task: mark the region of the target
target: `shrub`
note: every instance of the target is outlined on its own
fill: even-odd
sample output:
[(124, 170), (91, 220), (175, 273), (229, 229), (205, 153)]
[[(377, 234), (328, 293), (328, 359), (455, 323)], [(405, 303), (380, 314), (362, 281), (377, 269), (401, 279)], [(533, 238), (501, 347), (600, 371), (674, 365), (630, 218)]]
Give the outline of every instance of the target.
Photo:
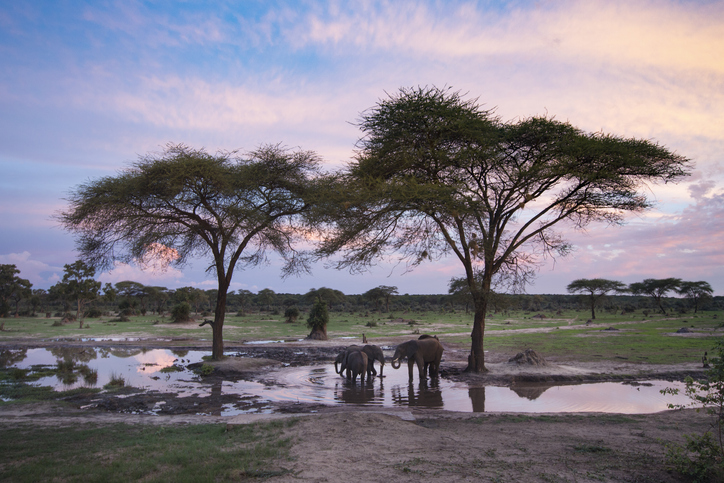
[(125, 379), (120, 375), (114, 374), (116, 373), (111, 373), (110, 380), (104, 387), (107, 388), (115, 388), (124, 387), (125, 385)]
[[(685, 435), (686, 442), (683, 446), (675, 443), (666, 444), (666, 463), (675, 470), (692, 478), (696, 481), (724, 481), (724, 337), (717, 342), (712, 352), (714, 356), (710, 358), (711, 369), (706, 372), (706, 379), (697, 381), (687, 376), (685, 393), (692, 401), (688, 406), (696, 407), (697, 411), (703, 410), (712, 416), (712, 429), (701, 435), (693, 434)], [(678, 389), (667, 388), (661, 391), (662, 394), (678, 394)], [(669, 404), (670, 408), (682, 409), (688, 405), (677, 405)]]
[(174, 306), (171, 312), (171, 317), (172, 321), (177, 323), (182, 322), (186, 322), (190, 320), (191, 307), (188, 302), (183, 302), (175, 306)]
[(99, 308), (95, 307), (91, 307), (86, 311), (85, 316), (91, 318), (97, 318), (102, 317), (103, 313)]
[(214, 372), (214, 368), (212, 365), (204, 363), (205, 364), (202, 364), (198, 370), (198, 374), (202, 376), (206, 376), (210, 375)]
[(284, 314), (287, 323), (291, 323), (296, 322), (296, 321), (300, 315), (300, 310), (296, 307), (291, 307), (287, 308)]
[(135, 315), (135, 311), (133, 308), (127, 307), (128, 308), (124, 308), (119, 311), (119, 315), (121, 318), (125, 318), (127, 319), (131, 316)]
[(307, 327), (311, 329), (311, 332), (308, 338), (318, 340), (327, 340), (327, 334), (326, 327), (329, 321), (329, 316), (326, 302), (321, 301), (317, 301), (310, 312), (307, 321)]

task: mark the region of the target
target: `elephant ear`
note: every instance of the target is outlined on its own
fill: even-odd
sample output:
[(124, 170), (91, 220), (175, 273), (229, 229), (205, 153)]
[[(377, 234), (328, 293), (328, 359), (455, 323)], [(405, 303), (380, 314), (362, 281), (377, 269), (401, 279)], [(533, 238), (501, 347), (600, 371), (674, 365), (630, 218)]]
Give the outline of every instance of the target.
[(414, 341), (409, 341), (405, 344), (407, 344), (405, 348), (406, 357), (411, 358), (414, 356), (418, 349), (418, 346), (417, 341), (412, 340)]

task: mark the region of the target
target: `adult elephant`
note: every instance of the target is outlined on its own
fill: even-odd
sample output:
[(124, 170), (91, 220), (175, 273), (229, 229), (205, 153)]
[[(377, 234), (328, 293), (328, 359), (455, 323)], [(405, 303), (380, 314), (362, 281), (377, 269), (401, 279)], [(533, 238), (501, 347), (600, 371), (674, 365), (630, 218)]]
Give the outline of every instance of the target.
[(444, 349), (443, 348), (437, 337), (425, 335), (416, 340), (411, 340), (398, 345), (393, 356), (391, 364), (394, 369), (399, 369), (401, 363), (401, 359), (407, 358), (408, 362), (409, 380), (413, 381), (413, 365), (417, 363), (420, 381), (426, 380), (426, 374), (429, 366), (429, 373), (430, 377), (437, 377), (439, 370), (439, 366)]
[(361, 351), (367, 354), (368, 361), (367, 370), (368, 379), (378, 374), (374, 366), (374, 362), (378, 361), (380, 365), (380, 377), (384, 377), (383, 372), (385, 361), (384, 355), (381, 348), (375, 345), (365, 345), (364, 347), (357, 345), (352, 345), (340, 352), (335, 360), (335, 372), (342, 376), (347, 366), (347, 359), (349, 354), (354, 351)]

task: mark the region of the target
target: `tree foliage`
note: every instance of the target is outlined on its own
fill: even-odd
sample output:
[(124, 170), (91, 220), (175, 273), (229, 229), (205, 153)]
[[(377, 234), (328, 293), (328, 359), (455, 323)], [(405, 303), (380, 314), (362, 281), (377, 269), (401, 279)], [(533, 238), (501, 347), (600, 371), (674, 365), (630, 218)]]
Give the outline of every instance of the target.
[(386, 311), (389, 312), (389, 305), (391, 297), (398, 294), (398, 288), (395, 286), (386, 286), (382, 285), (369, 290), (363, 294), (363, 298), (375, 304), (376, 310), (380, 311), (380, 302), (384, 300), (386, 307)]
[(635, 295), (646, 295), (652, 297), (663, 314), (666, 314), (666, 310), (663, 304), (663, 298), (670, 292), (677, 291), (683, 281), (678, 278), (667, 278), (665, 279), (646, 279), (641, 282), (631, 283), (628, 288), (628, 291)]
[(709, 298), (713, 295), (713, 289), (709, 283), (705, 281), (692, 282), (690, 281), (682, 281), (676, 290), (677, 293), (683, 296), (691, 301), (694, 307), (694, 312), (697, 313), (699, 308), (699, 304), (701, 300)]
[(90, 265), (103, 269), (112, 268), (115, 262), (135, 263), (142, 266), (162, 268), (169, 263), (180, 267), (192, 257), (208, 257), (211, 261), (208, 270), (217, 276), (218, 296), (214, 321), (212, 358), (218, 359), (223, 356), (223, 329), (227, 292), (235, 269), (264, 264), (270, 250), (280, 255), (286, 262), (282, 272), (286, 275), (308, 270), (307, 258), (293, 247), (305, 234), (303, 215), (313, 203), (317, 187), (324, 179), (319, 175), (317, 155), (307, 151), (291, 151), (279, 145), (266, 145), (242, 157), (236, 152), (220, 152), (213, 154), (186, 146), (169, 144), (162, 153), (145, 156), (118, 175), (101, 178), (79, 186), (69, 195), (69, 208), (57, 216), (64, 227), (75, 234), (79, 252)]
[(321, 300), (317, 300), (310, 312), (307, 321), (307, 327), (311, 329), (311, 331), (307, 338), (317, 340), (327, 340), (327, 325), (329, 322), (329, 315), (326, 302)]
[(32, 284), (26, 279), (19, 278), (20, 271), (15, 264), (0, 264), (0, 317), (6, 317), (10, 309), (10, 301), (16, 301), (16, 316), (20, 300), (28, 298), (33, 294), (31, 290)]
[(448, 89), (425, 87), (400, 90), (361, 114), (359, 126), (363, 132), (356, 159), (348, 168), (335, 192), (325, 200), (329, 220), (335, 230), (323, 241), (321, 255), (342, 254), (335, 266), (356, 271), (365, 270), (386, 255), (399, 256), (411, 269), (427, 260), (452, 255), (460, 261), (474, 301), (475, 311), (468, 371), (485, 372), (483, 343), (486, 309), (494, 275), (514, 287), (522, 287), (530, 278), (545, 255), (566, 255), (572, 248), (554, 228), (563, 222), (580, 229), (592, 222), (623, 223), (626, 213), (643, 211), (652, 205), (645, 195), (647, 183), (677, 181), (688, 173), (688, 160), (653, 142), (599, 133), (586, 133), (569, 124), (545, 117), (532, 117), (504, 123), (494, 113)]
[(626, 291), (627, 288), (625, 284), (621, 282), (598, 278), (594, 279), (576, 279), (567, 286), (568, 293), (582, 293), (588, 295), (591, 309), (592, 319), (595, 319), (595, 307), (599, 301), (609, 293), (612, 292), (618, 293)]
[(96, 269), (80, 259), (72, 264), (68, 264), (64, 265), (64, 275), (61, 281), (57, 283), (57, 292), (69, 301), (75, 302), (76, 308), (76, 320), (78, 320), (81, 328), (83, 327), (83, 319), (86, 307), (89, 303), (99, 297), (101, 287), (102, 283), (94, 279)]
[(311, 288), (304, 296), (305, 300), (325, 301), (330, 308), (334, 305), (342, 303), (345, 301), (345, 297), (344, 293), (338, 290), (325, 287), (321, 287), (318, 289)]

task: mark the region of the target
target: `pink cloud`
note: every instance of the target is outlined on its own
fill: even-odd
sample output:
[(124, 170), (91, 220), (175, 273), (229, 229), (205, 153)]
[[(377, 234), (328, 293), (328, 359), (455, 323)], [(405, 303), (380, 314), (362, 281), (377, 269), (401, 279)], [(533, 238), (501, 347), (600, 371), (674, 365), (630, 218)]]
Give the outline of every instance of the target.
[(599, 277), (635, 280), (647, 278), (659, 278), (676, 277), (688, 280), (710, 280), (720, 276), (724, 261), (724, 191), (708, 197), (699, 196), (697, 202), (687, 207), (680, 214), (663, 216), (656, 220), (650, 220), (645, 223), (633, 222), (621, 227), (594, 226), (585, 234), (577, 233), (569, 235), (569, 239), (578, 247), (576, 251), (569, 259), (559, 260), (555, 270), (575, 274), (577, 278), (590, 278)]

